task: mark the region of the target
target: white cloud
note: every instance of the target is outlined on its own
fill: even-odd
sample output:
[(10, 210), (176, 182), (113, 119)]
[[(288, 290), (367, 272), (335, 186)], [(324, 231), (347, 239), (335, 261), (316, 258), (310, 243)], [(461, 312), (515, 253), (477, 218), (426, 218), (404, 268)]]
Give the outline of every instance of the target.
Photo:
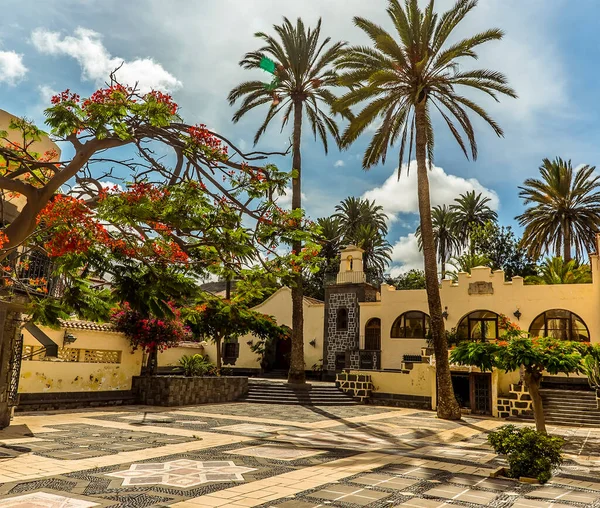
[(26, 66), (23, 63), (23, 55), (17, 53), (13, 51), (0, 51), (0, 83), (6, 83), (10, 85), (14, 85), (24, 77), (28, 70)]
[[(292, 197), (292, 187), (285, 187), (285, 194), (280, 194), (277, 200), (277, 204), (282, 208), (287, 209), (291, 209)], [(305, 206), (305, 202), (309, 200), (303, 191), (301, 194), (301, 198), (303, 202), (303, 209)]]
[[(374, 200), (378, 205), (382, 206), (390, 221), (398, 220), (397, 213), (418, 213), (417, 178), (416, 161), (411, 161), (410, 166), (410, 171), (407, 172), (407, 164), (403, 165), (402, 174), (399, 180), (397, 176), (397, 168), (393, 171), (392, 175), (380, 186), (365, 192), (362, 197), (370, 200)], [(473, 190), (490, 198), (489, 207), (497, 211), (499, 207), (499, 199), (496, 192), (483, 186), (477, 179), (471, 178), (467, 179), (446, 173), (441, 167), (435, 166), (428, 173), (430, 185), (431, 201), (432, 206), (447, 204), (452, 204), (460, 194)]]
[(42, 101), (45, 105), (49, 105), (51, 101), (51, 98), (59, 92), (55, 90), (51, 87), (47, 85), (42, 85), (38, 87), (39, 94)]
[(341, 167), (345, 166), (345, 163), (342, 159), (338, 160), (334, 163), (334, 167)]
[(118, 79), (123, 83), (131, 86), (137, 83), (142, 92), (157, 89), (171, 91), (181, 87), (181, 82), (151, 58), (138, 58), (127, 62), (122, 58), (112, 56), (104, 46), (99, 33), (85, 28), (80, 27), (75, 29), (74, 34), (62, 36), (59, 32), (54, 32), (39, 28), (33, 31), (31, 39), (34, 46), (42, 53), (52, 55), (67, 55), (77, 60), (82, 69), (82, 78), (94, 81), (98, 86), (107, 81), (111, 72), (119, 68), (116, 74)]
[(401, 237), (393, 246), (393, 249), (391, 254), (392, 260), (392, 266), (388, 271), (393, 276), (397, 276), (412, 269), (423, 269), (424, 267), (422, 254), (418, 246), (418, 242), (415, 233), (411, 233), (406, 236)]

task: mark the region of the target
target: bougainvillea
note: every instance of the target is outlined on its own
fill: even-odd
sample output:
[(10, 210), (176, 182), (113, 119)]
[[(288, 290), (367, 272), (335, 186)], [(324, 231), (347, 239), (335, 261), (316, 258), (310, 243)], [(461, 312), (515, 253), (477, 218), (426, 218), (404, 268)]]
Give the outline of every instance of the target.
[(129, 305), (126, 303), (110, 317), (116, 330), (124, 334), (130, 342), (132, 350), (142, 349), (145, 353), (151, 353), (155, 351), (161, 352), (191, 338), (191, 330), (181, 322), (181, 315), (179, 309), (173, 308), (173, 317), (161, 319), (153, 317), (146, 317), (139, 312), (131, 309)]

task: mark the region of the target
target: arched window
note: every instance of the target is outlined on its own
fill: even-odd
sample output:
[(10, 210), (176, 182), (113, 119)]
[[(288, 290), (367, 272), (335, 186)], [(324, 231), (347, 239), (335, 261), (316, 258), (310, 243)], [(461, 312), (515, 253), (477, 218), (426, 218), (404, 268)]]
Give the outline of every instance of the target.
[(364, 349), (373, 351), (381, 349), (381, 320), (378, 318), (371, 318), (367, 323), (365, 327), (365, 340)]
[(347, 258), (348, 267), (348, 271), (353, 271), (353, 258), (350, 254)]
[(459, 339), (484, 340), (497, 339), (499, 335), (498, 322), (498, 314), (494, 312), (485, 310), (482, 310), (473, 312), (462, 318), (458, 325), (457, 332)]
[(337, 310), (337, 314), (336, 327), (337, 331), (346, 331), (348, 328), (348, 312), (346, 308), (340, 308)]
[(581, 318), (575, 314), (567, 310), (561, 309), (552, 309), (541, 314), (534, 319), (529, 329), (529, 333), (535, 337), (550, 337), (565, 340), (584, 341), (586, 342), (590, 340), (589, 330)]
[(420, 311), (410, 311), (401, 315), (397, 318), (392, 326), (390, 338), (419, 338), (423, 339), (427, 337), (430, 327), (430, 319), (428, 315)]

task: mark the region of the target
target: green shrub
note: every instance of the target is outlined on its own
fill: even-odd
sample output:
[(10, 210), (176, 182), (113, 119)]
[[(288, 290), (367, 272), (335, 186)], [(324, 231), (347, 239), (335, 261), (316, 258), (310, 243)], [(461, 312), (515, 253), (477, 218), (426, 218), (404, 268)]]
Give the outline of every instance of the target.
[(185, 376), (201, 376), (214, 374), (215, 366), (209, 361), (208, 357), (200, 354), (193, 355), (183, 355), (179, 361), (179, 365), (183, 368)]
[(508, 475), (514, 478), (527, 477), (536, 478), (542, 483), (546, 483), (551, 477), (552, 470), (562, 463), (562, 448), (565, 442), (563, 438), (545, 434), (528, 427), (518, 428), (513, 425), (505, 425), (497, 431), (492, 431), (488, 436), (488, 441), (497, 454), (506, 455), (510, 468)]

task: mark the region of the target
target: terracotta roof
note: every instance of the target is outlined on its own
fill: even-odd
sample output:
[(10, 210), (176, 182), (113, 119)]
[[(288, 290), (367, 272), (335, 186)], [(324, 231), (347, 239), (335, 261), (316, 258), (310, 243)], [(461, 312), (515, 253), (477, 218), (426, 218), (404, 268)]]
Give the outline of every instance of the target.
[(73, 329), (95, 331), (111, 332), (115, 332), (114, 327), (111, 323), (98, 323), (89, 321), (75, 320), (60, 320), (61, 326), (67, 329)]

